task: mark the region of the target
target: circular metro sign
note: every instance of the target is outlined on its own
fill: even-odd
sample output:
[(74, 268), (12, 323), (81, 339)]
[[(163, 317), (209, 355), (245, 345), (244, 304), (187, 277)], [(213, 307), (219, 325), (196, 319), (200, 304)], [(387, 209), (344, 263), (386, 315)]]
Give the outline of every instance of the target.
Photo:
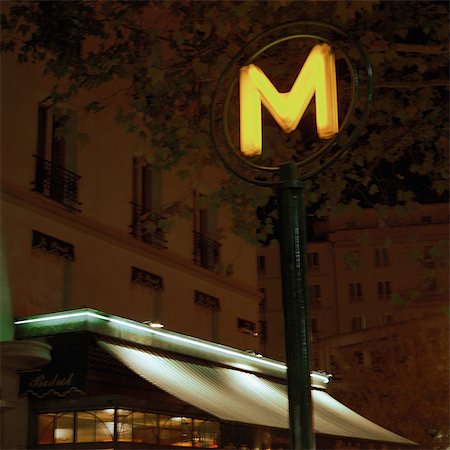
[(218, 83), (213, 100), (211, 115), (211, 131), (215, 148), (223, 162), (234, 174), (250, 183), (265, 186), (275, 186), (281, 182), (279, 172), (282, 166), (288, 162), (294, 161), (301, 179), (311, 178), (328, 167), (348, 150), (360, 133), (367, 115), (372, 95), (372, 70), (366, 54), (358, 42), (335, 26), (319, 22), (302, 21), (283, 24), (257, 36), (231, 61)]

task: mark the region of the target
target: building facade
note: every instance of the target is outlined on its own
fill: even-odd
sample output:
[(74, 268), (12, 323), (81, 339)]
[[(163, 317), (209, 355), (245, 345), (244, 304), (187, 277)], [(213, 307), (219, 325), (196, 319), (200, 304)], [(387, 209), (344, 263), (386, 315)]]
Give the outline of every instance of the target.
[[(168, 329), (196, 337), (246, 350), (258, 351), (259, 340), (257, 334), (260, 293), (257, 289), (256, 250), (229, 231), (231, 226), (228, 209), (209, 205), (208, 196), (224, 174), (220, 169), (200, 168), (194, 181), (180, 178), (175, 172), (159, 171), (146, 155), (151, 153), (137, 137), (117, 124), (113, 105), (102, 112), (89, 114), (71, 112), (55, 107), (49, 98), (55, 80), (43, 77), (40, 64), (20, 65), (13, 55), (2, 55), (1, 191), (2, 277), (1, 345), (2, 365), (2, 448), (26, 448), (27, 398), (18, 399), (18, 370), (31, 369), (50, 361), (52, 349), (40, 341), (15, 342), (12, 328), (13, 318), (89, 307)], [(170, 217), (174, 209), (184, 207), (183, 219), (174, 221)], [(91, 95), (109, 95), (106, 90)], [(89, 100), (81, 96), (80, 103)]]
[[(449, 204), (420, 205), (403, 216), (394, 208), (386, 210), (382, 223), (374, 210), (364, 210), (358, 215), (345, 215), (330, 218), (325, 226), (316, 230), (316, 237), (308, 243), (306, 259), (310, 311), (311, 337), (313, 343), (312, 366), (317, 369), (326, 369), (329, 362), (320, 358), (321, 352), (317, 349), (321, 341), (336, 336), (443, 313), (448, 303), (449, 284), (448, 275)], [(265, 324), (265, 340), (262, 344), (262, 352), (272, 357), (284, 359), (284, 339), (279, 254), (276, 245), (259, 248), (258, 259), (259, 284), (265, 299), (260, 318)]]
[[(117, 125), (112, 110), (85, 116), (69, 117), (51, 105), (48, 99), (52, 80), (41, 78), (38, 67), (16, 64), (8, 54), (3, 61), (2, 109), (4, 113), (2, 127), (2, 233), (12, 310), (14, 317), (86, 307), (99, 308), (137, 320), (161, 322), (169, 329), (242, 348), (256, 348), (259, 340), (253, 336), (257, 329), (259, 295), (257, 285), (255, 250), (228, 231), (231, 226), (227, 209), (208, 206), (207, 197), (223, 174), (211, 168), (201, 170), (195, 181), (181, 179), (174, 172), (157, 171), (145, 156), (137, 138)], [(182, 203), (187, 212), (184, 219), (170, 221), (170, 208)], [(218, 234), (223, 229), (223, 240)], [(85, 142), (79, 136), (88, 136)]]

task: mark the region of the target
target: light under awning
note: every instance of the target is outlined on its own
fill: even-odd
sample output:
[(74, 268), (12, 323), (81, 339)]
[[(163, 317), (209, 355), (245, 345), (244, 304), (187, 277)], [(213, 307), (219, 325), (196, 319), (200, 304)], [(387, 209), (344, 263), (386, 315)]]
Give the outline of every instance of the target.
[[(158, 354), (151, 351), (99, 340), (100, 346), (140, 376), (163, 390), (192, 405), (221, 419), (276, 428), (289, 428), (288, 415), (288, 402), (286, 386), (263, 378), (254, 374), (229, 368), (201, 364)], [(358, 414), (337, 401), (324, 391), (312, 390), (314, 410), (313, 420), (315, 432), (322, 434), (405, 444), (415, 443), (379, 426)]]

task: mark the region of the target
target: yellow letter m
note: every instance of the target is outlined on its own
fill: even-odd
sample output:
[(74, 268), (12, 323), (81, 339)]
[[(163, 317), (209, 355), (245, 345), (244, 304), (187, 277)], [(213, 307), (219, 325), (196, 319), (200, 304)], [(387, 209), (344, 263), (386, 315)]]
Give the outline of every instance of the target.
[(334, 136), (339, 130), (338, 118), (336, 73), (334, 55), (329, 44), (317, 44), (310, 52), (290, 91), (285, 93), (280, 93), (274, 86), (261, 69), (255, 65), (251, 64), (242, 68), (240, 72), (240, 144), (241, 152), (249, 156), (262, 154), (262, 116), (261, 105), (262, 103), (286, 134), (295, 131), (314, 94), (316, 105), (316, 125), (319, 138), (325, 139)]

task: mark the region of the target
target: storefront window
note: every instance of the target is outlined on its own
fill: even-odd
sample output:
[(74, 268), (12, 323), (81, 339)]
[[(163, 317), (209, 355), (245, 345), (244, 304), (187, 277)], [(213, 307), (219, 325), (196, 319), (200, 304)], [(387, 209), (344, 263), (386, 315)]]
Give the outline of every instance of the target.
[(164, 445), (177, 446), (192, 447), (192, 419), (186, 417), (170, 416), (160, 415), (160, 443)]
[(54, 442), (57, 443), (72, 443), (74, 439), (73, 433), (74, 427), (74, 412), (69, 412), (67, 413), (60, 414), (55, 417), (55, 421)]
[(52, 413), (47, 414), (40, 414), (38, 417), (38, 431), (39, 429), (38, 438), (38, 444), (53, 444), (54, 432), (54, 421), (56, 414)]
[(114, 434), (114, 409), (104, 409), (106, 410), (87, 411), (77, 412), (77, 427), (76, 442), (112, 442)]
[(158, 431), (158, 418), (157, 414), (147, 413), (122, 409), (118, 409), (117, 412), (117, 437), (118, 441), (123, 442), (157, 443)]
[(38, 428), (39, 432), (38, 437), (38, 444), (70, 443), (73, 443), (74, 437), (74, 412), (68, 412), (66, 413), (54, 413), (40, 414), (38, 417)]
[(84, 448), (86, 443), (125, 442), (152, 444), (158, 444), (166, 447), (170, 446), (204, 448), (218, 448), (220, 432), (220, 422), (177, 416), (165, 415), (147, 412), (111, 408), (110, 409), (70, 412), (37, 414), (38, 432), (37, 443), (41, 445), (50, 444), (75, 444), (72, 448), (78, 448), (77, 443)]
[(193, 446), (199, 448), (218, 448), (218, 440), (220, 428), (218, 422), (210, 421), (206, 420), (194, 419), (193, 422)]

